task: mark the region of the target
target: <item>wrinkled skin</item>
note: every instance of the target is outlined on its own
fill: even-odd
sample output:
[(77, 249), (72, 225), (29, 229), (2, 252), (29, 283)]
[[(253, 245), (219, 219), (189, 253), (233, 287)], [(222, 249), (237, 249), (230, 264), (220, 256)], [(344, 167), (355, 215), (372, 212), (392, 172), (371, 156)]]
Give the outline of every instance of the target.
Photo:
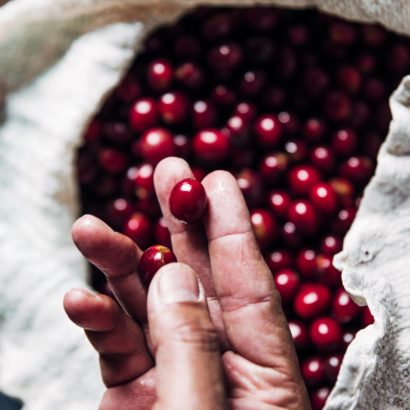
[[(69, 318), (85, 330), (87, 337), (100, 355), (102, 377), (107, 388), (100, 405), (101, 410), (162, 409), (259, 409), (293, 409), (304, 410), (310, 408), (307, 393), (301, 376), (292, 340), (270, 272), (259, 250), (252, 232), (248, 211), (235, 179), (228, 172), (218, 171), (209, 174), (202, 182), (208, 195), (209, 205), (202, 224), (192, 225), (183, 224), (172, 217), (168, 207), (169, 192), (180, 179), (193, 177), (189, 166), (181, 159), (167, 158), (158, 165), (155, 174), (155, 186), (161, 208), (171, 233), (173, 249), (180, 263), (165, 266), (156, 275), (147, 294), (136, 273), (136, 267), (142, 251), (127, 237), (113, 231), (101, 221), (91, 216), (81, 217), (73, 227), (73, 240), (84, 256), (106, 274), (117, 300), (78, 289), (71, 290), (65, 297), (64, 305)], [(184, 289), (197, 283), (195, 274), (199, 279), (199, 298), (195, 301), (169, 301)], [(174, 293), (166, 285), (169, 277), (173, 280)]]

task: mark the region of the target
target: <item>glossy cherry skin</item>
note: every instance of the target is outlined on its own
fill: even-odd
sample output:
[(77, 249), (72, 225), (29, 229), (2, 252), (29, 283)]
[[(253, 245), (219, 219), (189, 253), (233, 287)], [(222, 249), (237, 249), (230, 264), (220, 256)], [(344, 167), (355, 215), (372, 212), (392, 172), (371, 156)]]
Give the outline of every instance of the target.
[(241, 147), (246, 146), (249, 139), (249, 127), (248, 122), (238, 115), (234, 115), (228, 119), (227, 123), (225, 128), (231, 144), (236, 147)]
[(156, 164), (163, 159), (167, 157), (175, 154), (175, 147), (174, 143), (173, 136), (167, 129), (163, 128), (153, 128), (144, 132), (138, 144), (139, 151), (139, 155), (147, 161), (152, 164)]
[(341, 287), (341, 272), (333, 266), (333, 255), (318, 254), (316, 260), (317, 277), (324, 283), (332, 287)]
[(279, 217), (282, 218), (286, 217), (287, 213), (291, 200), (290, 196), (286, 192), (282, 191), (271, 191), (268, 195), (268, 204), (273, 213)]
[(156, 242), (169, 248), (171, 248), (171, 236), (164, 217), (162, 215), (157, 221), (154, 227), (154, 232), (155, 240)]
[(352, 130), (343, 128), (338, 130), (333, 134), (332, 139), (332, 146), (333, 150), (337, 155), (342, 156), (347, 156), (353, 154), (357, 148), (357, 137), (356, 133)]
[(281, 297), (282, 302), (285, 303), (290, 302), (294, 297), (299, 287), (300, 283), (300, 279), (297, 273), (290, 269), (281, 269), (275, 274), (274, 279), (275, 286)]
[(341, 354), (334, 354), (327, 357), (324, 362), (326, 378), (327, 378), (329, 382), (334, 383), (335, 383), (340, 369), (343, 357)]
[(340, 91), (330, 91), (326, 97), (323, 108), (328, 118), (332, 121), (339, 122), (348, 119), (351, 114), (352, 109), (349, 97), (344, 93)]
[(289, 320), (288, 323), (292, 337), (294, 343), (296, 348), (299, 350), (303, 350), (307, 348), (309, 343), (308, 334), (306, 327), (301, 321), (295, 320)]
[(376, 48), (381, 46), (386, 43), (387, 37), (385, 31), (380, 27), (376, 25), (363, 25), (363, 27), (361, 27), (362, 35), (363, 38), (367, 46), (374, 47)]
[(309, 192), (309, 198), (312, 204), (319, 212), (323, 212), (329, 215), (335, 213), (338, 207), (338, 199), (336, 193), (330, 185), (326, 183), (321, 182), (312, 186)]
[(88, 126), (85, 133), (84, 132), (83, 138), (86, 143), (91, 144), (97, 143), (101, 138), (102, 134), (102, 130), (103, 128), (101, 122), (98, 120), (93, 120)]
[(365, 327), (370, 325), (374, 323), (374, 318), (370, 310), (366, 305), (362, 310), (362, 323)]
[(324, 352), (328, 351), (332, 351), (336, 349), (341, 345), (342, 341), (342, 331), (340, 326), (338, 322), (334, 319), (330, 317), (324, 317), (317, 319), (311, 324), (309, 333), (310, 339), (315, 347), (319, 350)]
[(199, 180), (197, 181), (202, 181), (206, 175), (206, 173), (204, 169), (199, 167), (193, 167), (191, 168), (194, 179)]
[(240, 78), (237, 87), (240, 95), (247, 97), (251, 97), (256, 95), (260, 93), (260, 92), (264, 86), (266, 81), (266, 77), (264, 72), (260, 70), (249, 70), (244, 73)]
[(258, 173), (249, 168), (244, 168), (241, 172), (236, 175), (237, 180), (239, 187), (241, 190), (246, 202), (249, 207), (254, 207), (259, 206), (262, 201), (263, 197), (263, 186), (261, 178)]
[(128, 219), (123, 228), (122, 232), (133, 240), (139, 247), (143, 248), (148, 245), (151, 239), (152, 228), (150, 220), (141, 212), (136, 212)]
[(269, 33), (277, 26), (279, 19), (278, 13), (276, 9), (271, 9), (264, 7), (251, 7), (245, 14), (245, 24), (249, 25), (253, 29), (261, 32), (265, 32)]
[(353, 205), (354, 187), (350, 181), (345, 178), (334, 178), (329, 181), (329, 183), (338, 196), (341, 203), (344, 207), (349, 207)]
[(344, 350), (348, 349), (347, 348), (353, 340), (355, 336), (355, 334), (350, 331), (347, 331), (342, 334), (342, 345)]
[(299, 121), (296, 115), (290, 112), (284, 111), (283, 111), (278, 114), (278, 119), (281, 124), (283, 129), (285, 133), (290, 134), (292, 134), (298, 132), (300, 126)]
[(320, 244), (320, 249), (322, 253), (329, 255), (333, 255), (340, 252), (342, 250), (343, 244), (342, 240), (338, 237), (339, 236), (329, 234), (329, 235), (323, 237)]
[(212, 41), (219, 40), (226, 37), (231, 33), (235, 26), (232, 17), (231, 13), (227, 12), (223, 12), (211, 16), (206, 19), (203, 24), (201, 30), (202, 37), (208, 41)]
[(193, 104), (192, 121), (195, 129), (198, 130), (205, 128), (209, 128), (214, 126), (217, 118), (217, 114), (215, 109), (213, 105), (208, 101), (202, 100), (198, 100)]
[(333, 152), (328, 147), (322, 146), (318, 146), (313, 149), (310, 154), (310, 160), (312, 165), (317, 169), (322, 172), (327, 173), (331, 171), (335, 166), (335, 158)]
[(337, 78), (338, 82), (342, 89), (346, 90), (351, 94), (355, 94), (359, 91), (362, 81), (362, 76), (360, 72), (356, 67), (347, 65), (346, 66), (340, 67), (337, 72)]
[(312, 357), (302, 362), (301, 367), (302, 374), (305, 381), (307, 385), (311, 386), (319, 384), (323, 380), (325, 376), (324, 365), (322, 358), (318, 357)]
[(388, 66), (391, 71), (395, 73), (405, 73), (408, 69), (410, 65), (410, 54), (407, 45), (403, 44), (395, 44), (390, 51), (389, 55)]
[(288, 154), (290, 159), (292, 163), (298, 163), (305, 160), (308, 156), (308, 149), (305, 141), (303, 140), (292, 139), (288, 139), (284, 146), (284, 151)]
[(316, 390), (313, 391), (310, 395), (312, 410), (322, 410), (324, 406), (331, 391), (332, 390), (328, 387), (321, 387)]
[(154, 99), (150, 98), (141, 98), (134, 103), (130, 110), (129, 115), (129, 122), (132, 128), (137, 132), (141, 132), (156, 125), (158, 121), (158, 112), (157, 105)]
[(228, 155), (230, 146), (228, 137), (220, 131), (216, 129), (206, 129), (197, 133), (194, 138), (193, 143), (193, 147), (194, 153), (198, 159), (205, 162), (218, 163), (226, 159)]
[(318, 172), (312, 167), (308, 165), (301, 165), (295, 167), (289, 172), (288, 177), (289, 186), (292, 192), (296, 195), (307, 195), (312, 187), (320, 181), (320, 176)]
[(352, 156), (345, 161), (341, 166), (340, 171), (340, 175), (345, 178), (360, 186), (368, 182), (373, 172), (373, 164), (371, 160), (366, 157), (362, 157)]
[(197, 38), (193, 36), (186, 34), (182, 34), (177, 36), (175, 40), (173, 49), (176, 55), (180, 57), (185, 60), (186, 59), (196, 59), (201, 53), (201, 47)]
[(80, 185), (86, 185), (90, 184), (94, 181), (97, 176), (98, 172), (98, 164), (96, 163), (95, 154), (90, 150), (84, 149), (80, 149), (78, 153), (76, 164), (77, 170), (77, 177)]
[(221, 84), (214, 87), (211, 92), (211, 98), (214, 103), (221, 106), (228, 106), (234, 103), (236, 98), (236, 95), (233, 90), (224, 85)]
[(256, 114), (256, 108), (253, 104), (246, 102), (240, 102), (235, 106), (233, 114), (234, 116), (238, 116), (240, 117), (247, 123), (251, 122), (255, 118)]
[(322, 120), (318, 118), (311, 118), (306, 121), (306, 122), (303, 129), (305, 137), (310, 141), (318, 141), (322, 139), (326, 132), (326, 126), (323, 120)]
[(103, 130), (105, 138), (111, 142), (117, 145), (122, 145), (128, 143), (132, 138), (132, 133), (129, 127), (125, 124), (121, 122), (114, 121), (112, 122), (108, 122), (104, 124)]
[(152, 197), (155, 194), (153, 177), (154, 173), (154, 168), (151, 164), (147, 163), (141, 163), (136, 169), (135, 175), (133, 175), (133, 181), (132, 179), (134, 191), (135, 196), (139, 199), (144, 199)]
[(329, 36), (332, 43), (339, 45), (350, 45), (354, 43), (357, 37), (357, 33), (355, 27), (347, 23), (338, 21), (333, 23), (329, 28)]
[(317, 270), (316, 260), (317, 254), (313, 249), (302, 249), (297, 255), (296, 261), (296, 265), (299, 272), (303, 278), (311, 278), (315, 277)]
[(174, 254), (171, 250), (166, 247), (162, 245), (154, 245), (145, 250), (140, 259), (137, 268), (141, 281), (145, 287), (148, 287), (157, 271), (162, 267), (169, 263), (176, 262), (177, 260)]
[(263, 157), (259, 165), (259, 172), (262, 176), (265, 181), (271, 184), (275, 183), (285, 176), (286, 171), (288, 170), (289, 164), (289, 158), (286, 154), (281, 152), (269, 154)]
[(257, 140), (262, 147), (269, 148), (275, 147), (278, 143), (282, 135), (282, 127), (277, 117), (273, 115), (263, 115), (257, 118), (254, 126), (254, 130)]
[(112, 148), (105, 148), (100, 151), (98, 156), (99, 164), (103, 170), (110, 174), (118, 174), (122, 172), (127, 168), (128, 162), (128, 158), (122, 151)]
[(123, 177), (121, 183), (121, 191), (123, 196), (127, 198), (130, 198), (134, 196), (135, 192), (135, 188), (134, 181), (138, 174), (138, 167), (134, 166), (133, 166), (129, 168), (128, 169), (126, 173)]
[(356, 215), (357, 209), (354, 207), (350, 207), (348, 208), (344, 208), (340, 210), (336, 216), (336, 217), (331, 226), (332, 230), (337, 233), (341, 234), (345, 234), (349, 229), (353, 222)]
[(158, 111), (160, 116), (165, 123), (171, 125), (179, 124), (183, 122), (187, 117), (190, 112), (190, 105), (188, 99), (184, 93), (178, 92), (170, 92), (161, 96), (158, 103)]
[(280, 228), (280, 233), (281, 241), (288, 247), (294, 249), (300, 247), (302, 240), (300, 233), (297, 228), (293, 222), (287, 221)]
[(157, 91), (164, 91), (169, 88), (172, 82), (173, 78), (173, 69), (171, 64), (169, 60), (163, 59), (158, 59), (153, 61), (148, 65), (147, 72), (147, 80), (148, 84), (152, 90)]
[(176, 68), (175, 75), (176, 80), (180, 82), (184, 87), (192, 90), (196, 90), (202, 87), (204, 80), (204, 74), (201, 68), (194, 62), (185, 62)]
[(230, 71), (237, 67), (240, 63), (243, 57), (242, 48), (237, 44), (233, 42), (228, 43), (224, 43), (220, 45), (213, 47), (208, 54), (208, 63), (210, 68), (214, 71), (218, 72), (223, 72)]
[(130, 103), (135, 101), (141, 97), (142, 91), (141, 84), (132, 76), (126, 76), (118, 86), (115, 92), (115, 96), (117, 96), (119, 100), (125, 102)]
[(207, 206), (208, 202), (207, 196), (203, 185), (198, 181), (189, 177), (177, 183), (171, 191), (169, 202), (170, 210), (174, 217), (183, 222), (188, 223), (193, 223), (199, 220), (202, 216)]
[(325, 312), (329, 305), (331, 296), (330, 292), (327, 287), (321, 284), (317, 283), (306, 283), (301, 287), (296, 296), (294, 302), (294, 310), (297, 315), (302, 319), (311, 319)]
[(298, 232), (307, 235), (311, 235), (315, 233), (319, 228), (319, 221), (317, 213), (313, 207), (308, 201), (302, 200), (298, 200), (290, 203), (288, 210), (288, 220), (294, 224)]
[(341, 323), (348, 323), (354, 320), (360, 313), (360, 309), (358, 305), (354, 302), (346, 291), (340, 288), (336, 293), (334, 297), (333, 304), (333, 313), (336, 319)]
[(109, 202), (106, 207), (105, 212), (107, 222), (112, 226), (118, 227), (122, 226), (131, 215), (135, 212), (135, 208), (133, 204), (129, 201), (123, 198), (118, 198)]
[(256, 239), (261, 249), (265, 249), (276, 239), (277, 229), (277, 224), (271, 213), (269, 211), (262, 209), (256, 209), (251, 211), (250, 218), (251, 218), (251, 222)]
[(273, 273), (278, 271), (279, 270), (285, 268), (290, 268), (292, 265), (292, 259), (291, 255), (288, 251), (284, 250), (276, 250), (274, 251), (269, 253), (266, 258), (266, 261), (270, 269)]
[(287, 36), (291, 44), (295, 46), (302, 46), (306, 44), (309, 40), (309, 33), (307, 28), (303, 25), (299, 24), (294, 24), (296, 25), (289, 26), (287, 29)]
[(191, 142), (190, 138), (183, 134), (179, 134), (174, 136), (173, 140), (175, 151), (175, 155), (182, 158), (187, 159), (188, 159), (191, 154), (192, 149)]

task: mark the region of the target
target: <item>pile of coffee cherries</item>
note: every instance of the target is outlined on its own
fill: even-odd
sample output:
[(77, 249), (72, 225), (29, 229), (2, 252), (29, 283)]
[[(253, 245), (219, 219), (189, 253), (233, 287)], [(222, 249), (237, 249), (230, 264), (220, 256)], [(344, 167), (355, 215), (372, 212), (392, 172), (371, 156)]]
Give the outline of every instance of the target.
[[(302, 371), (310, 393), (313, 409), (321, 409), (335, 381), (344, 352), (358, 330), (373, 321), (370, 312), (355, 305), (343, 289), (339, 271), (332, 266), (332, 257), (341, 250), (343, 238), (352, 223), (364, 188), (374, 172), (376, 154), (387, 132), (390, 119), (388, 97), (410, 67), (409, 41), (374, 25), (362, 25), (346, 22), (311, 10), (295, 11), (266, 8), (217, 9), (200, 8), (181, 18), (176, 24), (159, 28), (148, 37), (128, 72), (89, 125), (78, 153), (78, 175), (84, 212), (94, 214), (131, 238), (143, 249), (156, 243), (171, 247), (168, 230), (160, 213), (153, 186), (153, 169), (160, 159), (173, 155), (189, 161), (198, 182), (209, 172), (216, 169), (227, 169), (235, 175), (249, 207), (256, 236), (282, 298), (283, 305), (298, 352)], [(105, 283), (102, 274), (94, 269), (91, 281), (97, 289), (104, 289)]]

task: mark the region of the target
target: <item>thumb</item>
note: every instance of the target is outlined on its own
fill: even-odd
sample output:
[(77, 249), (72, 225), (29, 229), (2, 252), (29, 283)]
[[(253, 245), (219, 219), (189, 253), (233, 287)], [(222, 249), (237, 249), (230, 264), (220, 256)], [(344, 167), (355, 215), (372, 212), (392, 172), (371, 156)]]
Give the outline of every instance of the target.
[(220, 410), (226, 408), (222, 369), (221, 355), (217, 334), (209, 315), (203, 290), (194, 271), (186, 265), (174, 263), (165, 266), (158, 271), (150, 287), (148, 297), (148, 308), (149, 328), (154, 347), (158, 382), (157, 387), (157, 398), (155, 410), (190, 410), (194, 409), (209, 410)]

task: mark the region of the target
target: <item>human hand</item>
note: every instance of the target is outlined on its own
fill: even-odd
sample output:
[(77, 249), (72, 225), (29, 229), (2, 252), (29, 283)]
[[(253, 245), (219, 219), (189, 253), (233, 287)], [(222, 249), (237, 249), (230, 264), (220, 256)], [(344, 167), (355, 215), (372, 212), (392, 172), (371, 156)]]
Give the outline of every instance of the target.
[(84, 329), (88, 338), (99, 354), (102, 374), (107, 390), (100, 405), (100, 410), (165, 409), (191, 410), (246, 409), (310, 409), (309, 401), (299, 368), (291, 336), (271, 274), (258, 248), (253, 234), (248, 211), (236, 180), (227, 172), (217, 171), (210, 174), (202, 181), (209, 200), (209, 206), (203, 224), (187, 225), (175, 220), (169, 212), (168, 200), (171, 189), (181, 179), (192, 177), (192, 172), (185, 162), (176, 158), (167, 158), (158, 165), (155, 174), (155, 186), (161, 208), (171, 233), (173, 249), (180, 263), (170, 264), (160, 269), (152, 281), (148, 294), (138, 278), (136, 267), (142, 251), (128, 237), (113, 231), (101, 221), (91, 216), (83, 216), (73, 226), (73, 240), (86, 258), (105, 273), (117, 300), (78, 289), (69, 291), (64, 298), (64, 307), (71, 320)]

